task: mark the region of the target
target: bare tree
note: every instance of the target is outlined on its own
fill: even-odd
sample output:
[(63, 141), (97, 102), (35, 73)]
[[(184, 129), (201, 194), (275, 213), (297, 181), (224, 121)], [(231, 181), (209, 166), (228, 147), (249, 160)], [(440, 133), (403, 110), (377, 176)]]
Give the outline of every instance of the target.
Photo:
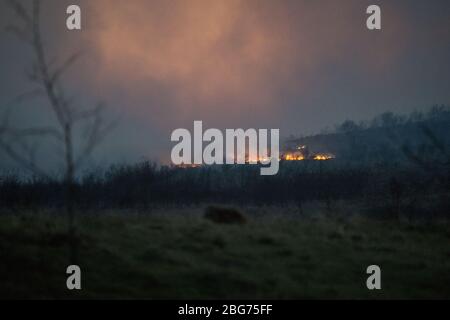
[[(34, 174), (49, 179), (53, 179), (36, 162), (34, 157), (36, 149), (35, 144), (36, 139), (44, 137), (52, 139), (63, 147), (63, 161), (65, 165), (64, 183), (66, 187), (66, 207), (69, 225), (69, 235), (72, 240), (71, 259), (76, 261), (77, 255), (75, 213), (73, 208), (75, 180), (77, 171), (91, 154), (111, 128), (113, 124), (104, 122), (104, 107), (101, 103), (92, 108), (81, 108), (75, 105), (73, 99), (68, 98), (62, 82), (62, 76), (77, 60), (80, 54), (76, 53), (70, 56), (58, 65), (47, 57), (45, 42), (42, 37), (40, 16), (41, 0), (33, 0), (29, 9), (18, 0), (7, 0), (9, 6), (18, 18), (18, 25), (9, 25), (6, 29), (14, 34), (31, 48), (33, 55), (33, 61), (27, 75), (34, 87), (32, 91), (23, 94), (16, 98), (14, 102), (18, 102), (28, 98), (33, 98), (39, 95), (45, 97), (48, 102), (47, 106), (56, 119), (54, 126), (49, 126), (22, 128), (17, 128), (11, 125), (10, 116), (13, 105), (5, 111), (0, 123), (0, 149), (14, 161)], [(82, 124), (87, 130), (79, 137), (82, 142), (81, 148), (75, 148), (74, 138), (77, 133), (74, 127)]]

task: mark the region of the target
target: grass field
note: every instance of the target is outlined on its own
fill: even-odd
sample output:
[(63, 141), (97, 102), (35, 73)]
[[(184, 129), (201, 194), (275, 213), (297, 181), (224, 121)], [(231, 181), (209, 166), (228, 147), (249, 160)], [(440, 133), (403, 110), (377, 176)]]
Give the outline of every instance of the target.
[[(0, 298), (133, 298), (156, 299), (174, 298), (189, 299), (203, 298), (210, 299), (233, 298), (237, 299), (358, 298), (380, 299), (401, 298), (450, 298), (450, 228), (447, 222), (423, 223), (373, 220), (357, 216), (342, 218), (325, 216), (302, 218), (292, 215), (247, 213), (248, 223), (243, 225), (218, 225), (204, 219), (200, 209), (185, 209), (175, 212), (157, 212), (142, 214), (120, 212), (91, 215), (86, 214), (78, 218), (79, 230), (79, 264), (82, 270), (82, 291), (70, 291), (66, 289), (66, 269), (69, 260), (68, 241), (65, 218), (51, 213), (5, 214), (0, 216)], [(382, 272), (382, 290), (369, 291), (366, 287), (366, 267), (373, 264), (380, 265)]]

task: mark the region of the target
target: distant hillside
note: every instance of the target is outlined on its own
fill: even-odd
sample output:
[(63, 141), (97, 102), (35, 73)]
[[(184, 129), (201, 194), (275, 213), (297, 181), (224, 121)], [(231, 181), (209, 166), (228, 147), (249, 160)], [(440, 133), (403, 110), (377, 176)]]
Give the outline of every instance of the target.
[(286, 149), (294, 149), (301, 145), (306, 146), (310, 153), (326, 152), (335, 154), (337, 160), (358, 163), (380, 163), (404, 161), (416, 157), (420, 159), (435, 159), (439, 161), (445, 161), (449, 159), (450, 143), (450, 106), (434, 106), (424, 113), (415, 112), (407, 116), (401, 116), (390, 113), (385, 113), (368, 122), (357, 124), (350, 119), (337, 126), (334, 133), (316, 135), (291, 139), (286, 142)]

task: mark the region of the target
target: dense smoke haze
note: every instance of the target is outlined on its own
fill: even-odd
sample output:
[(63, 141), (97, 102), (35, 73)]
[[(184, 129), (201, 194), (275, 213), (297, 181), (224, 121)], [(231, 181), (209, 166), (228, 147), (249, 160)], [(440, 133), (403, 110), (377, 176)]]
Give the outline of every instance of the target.
[[(194, 120), (203, 120), (206, 126), (222, 128), (280, 128), (282, 136), (315, 133), (346, 119), (363, 120), (388, 110), (401, 113), (449, 102), (450, 57), (450, 4), (446, 1), (381, 1), (383, 27), (381, 31), (368, 31), (365, 24), (368, 1), (205, 1), (201, 0), (189, 1), (47, 1), (43, 2), (44, 28), (49, 54), (61, 58), (75, 51), (82, 51), (82, 58), (66, 77), (67, 88), (82, 106), (101, 100), (109, 105), (111, 119), (119, 119), (117, 126), (96, 155), (94, 164), (139, 160), (145, 158), (167, 162), (170, 154), (170, 132), (179, 127), (191, 128)], [(28, 88), (24, 73), (31, 60), (29, 49), (4, 31), (0, 39), (0, 105), (4, 105)], [(20, 124), (53, 121), (43, 107), (45, 100), (34, 99), (15, 106), (14, 120)], [(65, 8), (73, 2), (81, 6), (83, 17), (83, 30), (70, 32), (65, 27)], [(2, 1), (0, 13), (3, 27), (16, 20)]]

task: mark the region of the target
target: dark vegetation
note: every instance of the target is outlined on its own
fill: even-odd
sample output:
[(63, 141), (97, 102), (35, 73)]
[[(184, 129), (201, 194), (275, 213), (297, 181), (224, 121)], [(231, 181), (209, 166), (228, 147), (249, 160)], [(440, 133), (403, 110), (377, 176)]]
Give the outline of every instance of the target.
[(428, 161), (433, 166), (441, 166), (450, 160), (450, 107), (436, 105), (423, 112), (416, 111), (408, 115), (397, 115), (391, 112), (386, 112), (369, 121), (358, 123), (348, 120), (336, 126), (335, 132), (297, 138), (291, 136), (287, 144), (300, 145), (306, 145), (314, 152), (326, 151), (336, 154), (341, 161), (357, 165), (403, 165), (407, 162), (419, 160)]
[[(450, 142), (450, 112), (448, 107), (435, 107), (425, 114), (415, 113), (407, 118), (392, 115), (378, 117), (382, 119), (404, 119), (400, 120), (373, 120), (378, 125), (367, 128), (349, 126), (347, 120), (334, 134), (322, 135), (298, 139), (297, 143), (307, 142), (310, 148), (335, 153), (336, 159), (325, 161), (282, 161), (278, 175), (272, 176), (259, 176), (259, 166), (241, 165), (205, 166), (197, 168), (185, 168), (162, 166), (147, 161), (134, 165), (115, 165), (103, 171), (88, 172), (78, 178), (74, 186), (74, 202), (80, 210), (118, 208), (152, 209), (159, 207), (195, 205), (206, 203), (245, 205), (293, 205), (298, 207), (298, 212), (302, 214), (305, 203), (317, 201), (325, 203), (331, 212), (339, 201), (351, 201), (360, 204), (362, 212), (395, 217), (402, 213), (410, 217), (430, 218), (449, 214), (450, 166), (449, 148)], [(23, 179), (13, 175), (4, 174), (0, 179), (0, 206), (6, 209), (21, 208), (62, 208), (65, 202), (64, 183), (49, 179), (35, 177)]]
[[(176, 299), (279, 299), (356, 298), (361, 299), (450, 298), (450, 256), (448, 245), (450, 237), (448, 222), (434, 223), (421, 223), (368, 220), (358, 215), (349, 217), (350, 210), (346, 209), (345, 218), (335, 212), (332, 217), (319, 217), (319, 212), (315, 211), (315, 217), (299, 219), (292, 216), (291, 209), (275, 208), (241, 209), (248, 219), (247, 224), (235, 225), (216, 224), (202, 218), (202, 211), (188, 208), (177, 210), (163, 209), (147, 214), (129, 212), (125, 214), (79, 215), (79, 264), (82, 269), (82, 291), (70, 291), (66, 289), (66, 270), (69, 258), (67, 247), (69, 241), (63, 216), (43, 213), (22, 213), (18, 215), (0, 215), (0, 297), (8, 299), (21, 298), (64, 298), (103, 299), (107, 298)], [(366, 268), (374, 263), (382, 267), (382, 290), (369, 291), (366, 287)]]
[[(76, 298), (225, 299), (366, 298), (370, 299), (409, 298), (431, 298), (448, 299), (450, 295), (450, 253), (448, 249), (450, 204), (449, 137), (448, 108), (440, 108), (438, 118), (426, 117), (420, 121), (351, 131), (305, 138), (295, 143), (308, 142), (308, 146), (324, 152), (336, 152), (336, 159), (324, 161), (283, 161), (277, 176), (260, 176), (258, 166), (207, 166), (192, 168), (161, 166), (148, 162), (132, 165), (116, 165), (104, 171), (89, 172), (79, 176), (74, 184), (74, 207), (77, 217), (77, 232), (74, 236), (66, 231), (64, 181), (3, 174), (0, 185), (0, 298)], [(65, 286), (67, 266), (73, 262), (69, 248), (74, 244), (78, 250), (77, 262), (82, 268), (82, 291), (68, 291)], [(360, 145), (390, 144), (390, 155), (371, 161), (351, 146), (352, 141)], [(366, 287), (366, 267), (374, 263), (382, 267), (382, 290), (369, 291)], [(329, 150), (325, 140), (332, 145), (340, 140), (340, 149)], [(414, 143), (403, 143), (413, 136)], [(390, 139), (392, 131), (399, 140)]]

